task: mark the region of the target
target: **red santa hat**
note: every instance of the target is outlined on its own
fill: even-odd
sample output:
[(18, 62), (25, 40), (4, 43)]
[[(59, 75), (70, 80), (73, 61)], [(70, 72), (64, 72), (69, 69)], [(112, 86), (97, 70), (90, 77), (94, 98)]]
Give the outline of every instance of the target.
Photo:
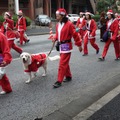
[(23, 14), (22, 10), (19, 10), (18, 13), (18, 15), (22, 15)]
[(79, 14), (83, 15), (85, 13), (81, 12)]
[(94, 16), (95, 15), (89, 12), (86, 12), (85, 15), (90, 15)]
[(67, 15), (66, 10), (63, 8), (61, 8), (57, 10), (56, 13), (57, 14), (63, 15)]
[(11, 18), (12, 17), (10, 13), (9, 12), (5, 12), (5, 15), (9, 16)]
[(109, 14), (113, 14), (113, 10), (108, 10), (107, 15)]

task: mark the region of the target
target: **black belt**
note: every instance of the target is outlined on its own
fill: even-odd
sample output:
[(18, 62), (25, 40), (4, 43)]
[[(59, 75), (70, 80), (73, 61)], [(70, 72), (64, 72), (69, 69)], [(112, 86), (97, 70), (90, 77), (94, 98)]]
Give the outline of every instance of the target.
[(61, 44), (70, 43), (71, 41), (71, 39), (69, 40), (60, 41), (59, 44)]

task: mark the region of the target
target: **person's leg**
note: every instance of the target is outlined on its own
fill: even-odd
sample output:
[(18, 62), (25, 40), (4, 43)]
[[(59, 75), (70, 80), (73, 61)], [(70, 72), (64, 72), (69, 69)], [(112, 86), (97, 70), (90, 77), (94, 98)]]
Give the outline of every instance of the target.
[(82, 55), (87, 55), (88, 53), (88, 46), (87, 48), (88, 42), (88, 36), (86, 36), (83, 41), (84, 43), (84, 54)]
[(6, 92), (7, 93), (12, 92), (12, 90), (8, 77), (6, 75), (6, 73), (0, 81), (0, 84), (2, 88), (2, 90)]
[(90, 39), (90, 42), (93, 48), (96, 49), (96, 54), (100, 53), (99, 52), (99, 48), (97, 44), (95, 42), (95, 37), (94, 39)]
[(21, 54), (23, 50), (14, 43), (14, 42), (13, 40), (12, 48), (16, 51)]
[(115, 51), (116, 59), (117, 60), (118, 60), (120, 56), (118, 55), (120, 54), (119, 51), (119, 42), (120, 41), (117, 40), (113, 41)]
[(108, 50), (110, 45), (112, 41), (109, 39), (107, 39), (109, 40), (105, 42), (104, 48), (102, 53), (102, 57), (99, 58), (100, 61), (104, 61)]
[[(54, 85), (53, 85), (56, 88), (60, 87), (62, 82), (63, 82), (63, 80), (67, 72), (67, 69), (69, 65), (69, 61), (71, 56), (71, 53), (62, 53), (60, 54), (60, 62), (59, 62), (59, 68), (58, 68), (58, 79), (57, 82), (54, 83)], [(71, 72), (69, 71), (69, 73), (68, 73), (70, 76)], [(70, 69), (69, 69), (70, 70)]]

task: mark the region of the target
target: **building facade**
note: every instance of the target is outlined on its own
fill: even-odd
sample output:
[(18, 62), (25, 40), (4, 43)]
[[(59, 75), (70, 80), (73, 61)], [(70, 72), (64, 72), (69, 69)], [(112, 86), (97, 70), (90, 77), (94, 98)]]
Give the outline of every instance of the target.
[[(19, 9), (23, 10), (23, 11), (25, 15), (31, 17), (29, 18), (33, 19), (39, 14), (46, 14), (51, 17), (55, 18), (55, 13), (57, 9), (62, 7), (66, 9), (67, 13), (74, 13), (78, 14), (81, 11), (86, 12), (84, 11), (89, 11), (93, 13), (95, 13), (96, 9), (96, 7), (95, 9), (96, 4), (95, 0), (19, 0)], [(14, 13), (15, 4), (14, 0), (0, 0), (0, 14), (4, 13), (6, 11), (12, 11), (10, 12)]]

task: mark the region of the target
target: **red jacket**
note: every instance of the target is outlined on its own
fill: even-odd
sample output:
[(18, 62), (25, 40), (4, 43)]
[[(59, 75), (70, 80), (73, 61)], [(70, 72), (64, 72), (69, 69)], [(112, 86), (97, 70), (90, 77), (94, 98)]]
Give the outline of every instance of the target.
[[(73, 36), (75, 43), (75, 45), (80, 46), (81, 46), (81, 40), (78, 34), (75, 30), (73, 23), (72, 23), (69, 21), (65, 22), (67, 23), (62, 23), (63, 26), (61, 30), (60, 29), (61, 23), (58, 23), (56, 26), (56, 40), (58, 40), (60, 42), (64, 41), (71, 40)], [(72, 42), (66, 43), (68, 46), (66, 46), (70, 49), (68, 50), (63, 52), (62, 50), (59, 52), (63, 53), (67, 53), (71, 51), (72, 49)], [(61, 44), (60, 46), (62, 46)], [(63, 46), (64, 48), (64, 45)]]
[(13, 30), (14, 26), (14, 21), (11, 19), (6, 19), (3, 23), (3, 24), (1, 28), (2, 33), (4, 33), (7, 38), (7, 40), (14, 40), (15, 38), (15, 34)]
[(26, 31), (26, 19), (24, 17), (20, 17), (19, 19), (18, 17), (18, 20), (16, 24), (16, 29), (17, 27), (18, 31)]
[(77, 21), (76, 26), (77, 28), (78, 26), (81, 30), (86, 24), (86, 19), (85, 21), (84, 17), (82, 21), (80, 21), (80, 17)]
[(87, 32), (88, 34), (89, 32), (89, 37), (91, 35), (93, 37), (97, 36), (96, 35), (96, 31), (97, 29), (96, 22), (92, 19), (91, 19), (88, 26), (87, 27), (87, 23), (86, 21), (86, 26), (87, 30), (85, 32), (85, 36)]
[(8, 47), (8, 42), (4, 34), (0, 32), (0, 54), (4, 55), (3, 56), (3, 61), (4, 61), (8, 64), (11, 62), (12, 58), (10, 52), (9, 45)]
[(39, 67), (44, 64), (45, 61), (47, 57), (46, 54), (33, 54), (31, 57), (31, 64), (29, 65), (27, 70), (23, 70), (26, 72), (37, 72)]
[[(116, 19), (115, 18), (110, 26), (110, 28), (109, 28), (112, 34), (110, 35), (112, 35), (111, 38), (112, 40), (116, 40), (116, 39), (118, 35), (118, 31), (119, 27), (118, 24), (118, 20)], [(108, 24), (109, 20), (107, 23), (107, 30), (108, 28)]]

